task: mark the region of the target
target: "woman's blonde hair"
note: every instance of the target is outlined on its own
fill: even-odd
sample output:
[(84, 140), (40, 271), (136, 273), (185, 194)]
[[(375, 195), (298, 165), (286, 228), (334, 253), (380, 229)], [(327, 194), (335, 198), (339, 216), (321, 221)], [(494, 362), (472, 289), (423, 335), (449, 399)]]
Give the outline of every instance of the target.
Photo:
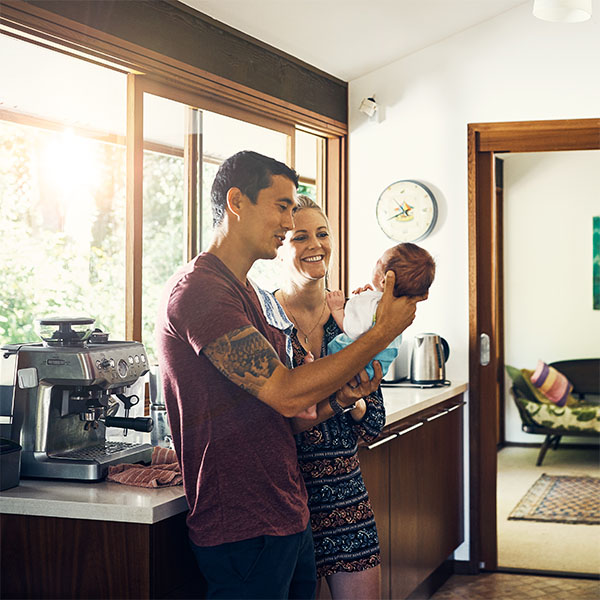
[(307, 195), (303, 194), (299, 194), (297, 197), (297, 205), (294, 211), (296, 213), (304, 209), (314, 209), (318, 211), (323, 215), (326, 220), (329, 228), (329, 221), (322, 208), (311, 198)]

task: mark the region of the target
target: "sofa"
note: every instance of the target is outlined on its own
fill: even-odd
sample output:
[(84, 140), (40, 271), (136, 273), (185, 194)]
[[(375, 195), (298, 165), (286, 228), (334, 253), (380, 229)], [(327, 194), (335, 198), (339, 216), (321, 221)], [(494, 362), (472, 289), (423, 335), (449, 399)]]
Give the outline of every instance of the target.
[(563, 406), (559, 406), (548, 399), (531, 381), (533, 371), (521, 369), (506, 365), (506, 370), (512, 382), (510, 391), (519, 412), (522, 422), (522, 430), (527, 433), (546, 435), (535, 464), (540, 467), (549, 448), (557, 449), (562, 436), (591, 437), (598, 438), (600, 434), (600, 358), (589, 358), (587, 359), (565, 360), (554, 362), (548, 365), (564, 375), (573, 386)]

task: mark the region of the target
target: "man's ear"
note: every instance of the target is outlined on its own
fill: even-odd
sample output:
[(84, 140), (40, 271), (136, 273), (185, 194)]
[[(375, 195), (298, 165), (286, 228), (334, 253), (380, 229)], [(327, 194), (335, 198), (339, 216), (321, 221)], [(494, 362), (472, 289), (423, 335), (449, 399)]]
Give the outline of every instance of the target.
[(239, 218), (242, 204), (243, 204), (244, 196), (240, 189), (236, 187), (233, 187), (228, 190), (227, 195), (227, 210), (237, 217)]

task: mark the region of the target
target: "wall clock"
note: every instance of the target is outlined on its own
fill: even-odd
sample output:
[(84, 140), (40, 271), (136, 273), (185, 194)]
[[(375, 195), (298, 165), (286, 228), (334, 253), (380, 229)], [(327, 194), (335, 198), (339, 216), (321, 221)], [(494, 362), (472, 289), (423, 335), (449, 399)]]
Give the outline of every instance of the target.
[(436, 224), (438, 211), (437, 201), (430, 189), (420, 182), (413, 180), (402, 180), (391, 184), (380, 195), (377, 203), (376, 212), (378, 224), (386, 235), (397, 242), (415, 242), (423, 239), (430, 234)]

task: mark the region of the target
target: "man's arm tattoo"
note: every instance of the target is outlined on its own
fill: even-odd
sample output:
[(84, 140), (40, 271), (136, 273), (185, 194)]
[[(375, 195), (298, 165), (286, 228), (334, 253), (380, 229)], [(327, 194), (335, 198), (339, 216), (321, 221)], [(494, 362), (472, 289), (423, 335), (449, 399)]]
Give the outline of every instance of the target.
[(228, 379), (252, 395), (258, 396), (259, 391), (278, 366), (282, 364), (274, 349), (264, 336), (252, 326), (247, 326), (232, 331), (219, 338), (204, 348), (203, 351), (212, 364)]

